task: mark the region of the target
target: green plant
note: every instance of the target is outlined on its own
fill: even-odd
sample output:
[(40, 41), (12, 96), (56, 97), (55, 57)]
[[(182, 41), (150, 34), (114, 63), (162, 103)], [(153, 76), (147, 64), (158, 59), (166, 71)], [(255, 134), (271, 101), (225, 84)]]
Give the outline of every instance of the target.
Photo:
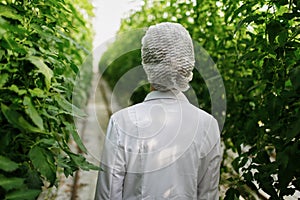
[[(85, 115), (82, 110), (72, 104), (72, 92), (76, 76), (80, 73), (81, 80), (87, 80), (91, 75), (91, 65), (85, 65), (81, 66), (83, 62), (90, 64), (91, 60), (84, 60), (90, 52), (92, 45), (92, 32), (88, 29), (92, 26), (84, 16), (83, 10), (88, 15), (92, 15), (92, 7), (88, 1), (48, 0), (26, 0), (22, 1), (10, 0), (1, 0), (0, 5), (0, 100), (1, 105), (0, 120), (1, 127), (0, 134), (0, 199), (35, 199), (39, 194), (43, 185), (50, 187), (58, 183), (57, 172), (62, 170), (67, 177), (80, 168), (86, 170), (98, 168), (86, 161), (83, 156), (72, 151), (68, 145), (69, 139), (72, 137), (83, 152), (87, 152), (74, 126), (73, 117), (81, 117)], [(87, 99), (88, 92), (75, 94), (77, 99), (73, 99), (81, 107)], [(82, 91), (87, 91), (90, 83), (82, 81), (78, 86)]]
[[(241, 196), (248, 199), (265, 198), (257, 190), (262, 189), (273, 199), (283, 199), (284, 196), (293, 195), (296, 190), (300, 190), (300, 167), (298, 161), (300, 157), (299, 145), (300, 115), (299, 93), (300, 79), (299, 22), (300, 2), (291, 0), (281, 1), (257, 1), (239, 0), (231, 1), (227, 0), (219, 1), (206, 0), (196, 1), (145, 1), (141, 9), (133, 13), (127, 18), (122, 21), (120, 32), (146, 27), (160, 22), (167, 21), (179, 22), (188, 29), (194, 40), (204, 48), (215, 62), (222, 76), (226, 89), (227, 109), (225, 125), (222, 132), (222, 139), (225, 145), (224, 157), (221, 169), (221, 186), (228, 188), (225, 199), (235, 199)], [(116, 73), (120, 78), (122, 70), (128, 71), (132, 67), (140, 65), (140, 61), (135, 60), (137, 55), (130, 54), (123, 55), (114, 44), (104, 55), (105, 59), (113, 50), (115, 55), (122, 55), (122, 63), (117, 59), (111, 64), (105, 60), (100, 60), (100, 66), (108, 66), (108, 70), (103, 73), (113, 87), (118, 79), (111, 79)], [(191, 84), (195, 90), (202, 108), (210, 112), (210, 99), (200, 73), (195, 73), (194, 79)], [(131, 40), (131, 46), (140, 46), (140, 39), (127, 38), (125, 45)], [(142, 101), (143, 96), (135, 97), (136, 102)], [(116, 44), (120, 46), (120, 41)]]

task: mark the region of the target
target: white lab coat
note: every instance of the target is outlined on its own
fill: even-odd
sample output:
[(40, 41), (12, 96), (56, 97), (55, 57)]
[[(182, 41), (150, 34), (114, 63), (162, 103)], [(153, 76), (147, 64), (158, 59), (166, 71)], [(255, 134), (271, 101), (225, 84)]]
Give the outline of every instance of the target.
[(220, 153), (220, 136), (217, 121), (209, 114), (189, 103), (184, 94), (180, 92), (176, 94), (170, 91), (166, 92), (154, 91), (147, 95), (144, 102), (121, 110), (112, 115), (109, 124), (104, 148), (101, 161), (101, 166), (103, 170), (99, 172), (95, 200), (105, 200), (109, 199), (114, 200), (154, 200), (167, 199), (190, 200), (194, 199), (209, 200), (215, 200), (219, 199), (218, 185), (219, 183), (219, 172), (221, 156)]

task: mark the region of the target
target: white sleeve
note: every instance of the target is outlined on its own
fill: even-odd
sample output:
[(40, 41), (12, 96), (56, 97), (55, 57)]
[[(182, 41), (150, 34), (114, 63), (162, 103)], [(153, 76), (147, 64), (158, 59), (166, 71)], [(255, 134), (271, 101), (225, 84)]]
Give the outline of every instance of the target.
[(214, 141), (215, 139), (214, 145), (211, 149), (209, 153), (202, 159), (200, 161), (200, 165), (197, 173), (202, 175), (198, 175), (198, 200), (219, 200), (219, 190), (218, 190), (220, 174), (220, 163), (221, 159), (220, 144), (220, 137), (218, 125), (216, 120), (214, 118), (211, 122), (208, 133), (209, 137), (213, 138)]
[(123, 195), (123, 184), (125, 173), (125, 168), (124, 151), (118, 144), (118, 131), (116, 126), (112, 118), (111, 118), (109, 122), (101, 161), (101, 166), (100, 164), (101, 169), (98, 174), (97, 188), (96, 189), (95, 200), (121, 200)]

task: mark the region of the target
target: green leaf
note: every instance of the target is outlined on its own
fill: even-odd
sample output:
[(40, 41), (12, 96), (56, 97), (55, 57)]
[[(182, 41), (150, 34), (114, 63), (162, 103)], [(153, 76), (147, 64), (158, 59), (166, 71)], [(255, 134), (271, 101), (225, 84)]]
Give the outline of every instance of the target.
[(74, 105), (72, 104), (64, 98), (61, 96), (58, 95), (54, 97), (56, 101), (61, 108), (69, 113), (70, 115), (78, 117), (85, 117), (87, 116), (82, 110), (78, 108)]
[(238, 157), (234, 159), (231, 164), (232, 164), (234, 170), (238, 172), (239, 168), (239, 163), (241, 158), (239, 157)]
[(70, 152), (68, 155), (69, 155), (71, 159), (75, 164), (75, 166), (79, 166), (78, 167), (82, 165), (84, 163), (85, 163), (86, 160), (85, 157), (81, 156), (83, 155), (78, 155)]
[(76, 65), (72, 62), (70, 65), (71, 69), (77, 74), (79, 70), (77, 66), (78, 65)]
[(241, 6), (235, 10), (234, 10), (233, 14), (231, 18), (231, 24), (233, 20), (237, 18), (238, 15), (242, 13), (242, 12), (246, 10), (250, 10), (252, 7), (256, 2), (255, 1), (253, 2), (246, 3)]
[(24, 119), (22, 115), (13, 109), (9, 107), (4, 104), (1, 104), (1, 108), (2, 112), (7, 120), (11, 124), (15, 127), (21, 130), (25, 130), (31, 132), (42, 132), (39, 128), (32, 126), (29, 122)]
[(62, 168), (64, 169), (64, 175), (67, 177), (73, 174), (73, 172), (77, 170), (77, 167), (75, 167), (69, 163), (71, 163), (71, 162), (70, 158), (65, 156), (64, 157), (62, 156), (58, 156), (57, 161), (57, 165)]
[[(0, 74), (0, 88), (2, 88), (7, 81), (9, 76), (7, 73), (3, 73), (5, 74)], [(1, 60), (1, 56), (0, 58)]]
[(53, 157), (53, 153), (52, 153), (48, 150), (40, 147), (38, 146), (34, 146), (29, 152), (29, 156), (35, 168), (53, 185), (55, 181), (56, 177), (56, 172), (55, 161)]
[(18, 168), (18, 164), (17, 163), (13, 161), (8, 158), (1, 155), (0, 156), (0, 169), (5, 171), (7, 172), (11, 172), (17, 169)]
[(269, 176), (268, 178), (263, 178), (258, 180), (259, 184), (260, 183), (259, 185), (263, 191), (264, 191), (268, 194), (270, 195), (275, 199), (279, 200), (278, 196), (277, 198), (277, 193), (272, 184), (272, 180)]
[(87, 161), (86, 162), (86, 158), (79, 154), (76, 154), (71, 153), (67, 154), (69, 155), (71, 159), (75, 164), (75, 166), (79, 167), (84, 170), (88, 171), (89, 170), (97, 170), (101, 169), (99, 167), (92, 164)]
[(44, 130), (43, 123), (43, 121), (41, 117), (33, 105), (30, 97), (26, 96), (25, 95), (23, 102), (23, 103), (25, 107), (25, 111), (35, 124), (42, 130)]
[(66, 125), (66, 129), (70, 132), (71, 132), (73, 138), (76, 143), (82, 152), (87, 153), (87, 150), (82, 141), (78, 133), (70, 123), (65, 123), (67, 122), (63, 123)]
[(4, 188), (4, 189), (8, 191), (9, 190), (16, 188), (19, 188), (23, 186), (24, 184), (24, 180), (26, 179), (14, 177), (8, 178), (0, 174), (0, 186)]
[(16, 93), (21, 96), (22, 95), (26, 94), (28, 92), (24, 89), (19, 89), (18, 86), (17, 86), (13, 84), (14, 85), (11, 85), (8, 89)]
[(38, 68), (38, 72), (42, 73), (44, 75), (45, 79), (46, 88), (48, 89), (50, 88), (51, 80), (52, 76), (53, 78), (53, 71), (46, 65), (41, 57), (31, 56), (26, 59), (28, 60)]
[[(8, 30), (4, 27), (7, 25), (7, 21), (5, 20), (0, 16), (0, 26), (1, 24), (0, 29), (0, 39), (2, 39), (2, 38), (7, 31)], [(2, 57), (3, 56), (0, 56), (0, 60)]]
[[(270, 43), (273, 44), (277, 35), (281, 32), (282, 28), (282, 26), (280, 22), (276, 20), (273, 20), (269, 22), (266, 26), (266, 31), (268, 34), (268, 38)], [(282, 35), (281, 37), (283, 37)]]
[(224, 200), (239, 200), (239, 198), (240, 194), (238, 190), (233, 188), (229, 188), (226, 192)]
[[(1, 50), (0, 51), (0, 60), (2, 60), (3, 56), (7, 55), (6, 54), (5, 51)], [(3, 34), (5, 33), (1, 33), (1, 27), (0, 30), (0, 35)], [(1, 40), (1, 35), (0, 38)]]
[(255, 163), (261, 164), (265, 164), (270, 163), (270, 158), (266, 151), (264, 150), (260, 151), (259, 151), (256, 156), (253, 160)]
[(22, 21), (22, 16), (18, 15), (16, 10), (12, 9), (12, 7), (11, 7), (0, 5), (0, 11), (1, 9), (0, 16), (4, 16), (4, 17), (17, 20)]
[(19, 199), (26, 200), (33, 200), (37, 198), (37, 197), (41, 192), (41, 190), (32, 189), (29, 189), (25, 190), (19, 190), (11, 192), (6, 195), (6, 200), (21, 200)]
[(298, 134), (299, 136), (300, 132), (300, 114), (299, 112), (298, 117), (295, 121), (292, 121), (289, 129), (288, 130), (286, 135), (288, 140), (289, 141), (296, 138)]
[(287, 42), (288, 36), (288, 31), (287, 30), (283, 30), (283, 31), (279, 33), (278, 40), (279, 44), (282, 46)]
[(14, 36), (10, 35), (7, 34), (3, 36), (4, 40), (2, 42), (2, 46), (7, 49), (9, 49), (15, 52), (22, 53), (20, 54), (25, 54), (26, 52), (26, 51), (23, 46), (18, 43), (12, 38)]
[(42, 98), (46, 96), (44, 91), (38, 88), (34, 88), (33, 90), (31, 89), (29, 89), (29, 91), (31, 95), (31, 96), (35, 97), (39, 97)]
[(57, 142), (55, 139), (52, 138), (48, 139), (44, 138), (40, 140), (39, 139), (39, 143), (41, 143), (41, 146), (53, 147), (54, 146), (58, 143)]
[(236, 27), (235, 32), (237, 32), (244, 24), (248, 24), (253, 21), (257, 19), (259, 17), (256, 15), (252, 15), (248, 16), (239, 22)]
[(32, 189), (40, 189), (43, 185), (43, 184), (40, 174), (35, 170), (30, 170), (32, 169), (28, 170), (25, 182), (28, 187)]

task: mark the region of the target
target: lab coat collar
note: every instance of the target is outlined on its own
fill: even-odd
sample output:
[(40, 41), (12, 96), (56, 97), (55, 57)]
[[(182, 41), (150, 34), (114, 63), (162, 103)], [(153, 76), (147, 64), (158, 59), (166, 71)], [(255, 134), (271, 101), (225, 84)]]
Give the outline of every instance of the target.
[(149, 93), (146, 97), (144, 101), (148, 101), (158, 99), (176, 99), (182, 101), (189, 102), (187, 98), (182, 92), (167, 91), (161, 92), (163, 91), (153, 91)]

